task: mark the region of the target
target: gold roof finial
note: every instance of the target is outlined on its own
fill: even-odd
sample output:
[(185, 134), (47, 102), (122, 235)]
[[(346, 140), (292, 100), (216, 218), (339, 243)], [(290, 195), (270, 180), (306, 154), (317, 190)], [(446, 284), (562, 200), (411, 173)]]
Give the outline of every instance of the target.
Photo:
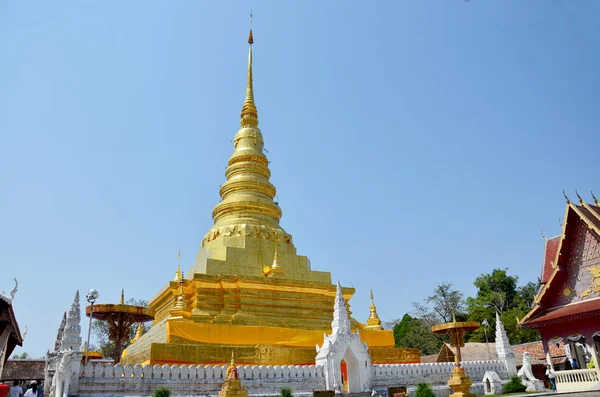
[(453, 318), (453, 323), (454, 323), (458, 322), (456, 320), (455, 313), (453, 310), (452, 314)]
[(594, 196), (593, 191), (590, 191), (591, 194), (594, 201), (594, 203), (596, 206), (600, 206), (600, 203), (596, 197)]
[[(258, 126), (258, 115), (256, 106), (254, 100), (253, 85), (252, 62), (252, 53), (253, 35), (252, 30), (250, 28), (248, 40), (249, 46), (248, 71), (246, 93), (245, 101), (242, 108), (240, 125), (243, 127), (254, 127)], [(250, 15), (252, 25), (252, 12)]]
[(231, 360), (230, 364), (233, 368), (235, 366), (234, 355), (234, 351), (232, 350), (231, 356)]
[(582, 205), (583, 205), (584, 202), (580, 195), (578, 194), (577, 189), (575, 191), (577, 196), (579, 200), (579, 204)]
[(370, 313), (369, 317), (367, 321), (367, 329), (373, 329), (382, 330), (381, 324), (381, 320), (380, 320), (376, 311), (376, 307), (374, 303), (374, 298), (372, 288), (370, 291), (370, 297), (371, 301), (370, 308)]
[(122, 288), (122, 291), (120, 299), (120, 304), (123, 305), (125, 304), (124, 297), (124, 288)]

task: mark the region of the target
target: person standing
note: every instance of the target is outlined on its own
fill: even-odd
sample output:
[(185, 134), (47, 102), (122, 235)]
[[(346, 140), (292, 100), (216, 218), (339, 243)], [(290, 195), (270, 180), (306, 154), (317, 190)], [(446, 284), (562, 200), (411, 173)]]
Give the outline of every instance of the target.
[(7, 384), (3, 383), (0, 383), (0, 397), (6, 397), (10, 392), (10, 388)]
[(572, 369), (579, 369), (579, 365), (577, 360), (578, 359), (574, 358), (572, 360)]
[(21, 386), (19, 386), (19, 382), (15, 380), (13, 383), (13, 387), (10, 388), (10, 397), (19, 397), (23, 395), (23, 392)]
[(24, 395), (24, 397), (37, 397), (38, 393), (37, 380), (36, 382), (35, 380), (30, 382), (30, 387), (26, 392)]
[(548, 377), (550, 385), (551, 390), (555, 391), (556, 389), (555, 374), (553, 368), (549, 365), (547, 365), (546, 376)]

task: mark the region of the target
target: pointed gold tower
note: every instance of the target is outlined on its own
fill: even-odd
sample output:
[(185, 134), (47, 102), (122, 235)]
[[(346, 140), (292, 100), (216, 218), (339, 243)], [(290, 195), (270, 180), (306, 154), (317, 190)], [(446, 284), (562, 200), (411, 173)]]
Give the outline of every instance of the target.
[(367, 329), (369, 329), (382, 330), (381, 321), (378, 316), (376, 309), (376, 307), (374, 301), (373, 291), (371, 289), (370, 294), (370, 298), (371, 302), (370, 307), (370, 313), (369, 317), (367, 321)]
[[(203, 239), (195, 262), (185, 276), (181, 272), (148, 303), (155, 312), (155, 321), (151, 329), (129, 348), (123, 364), (148, 363), (153, 364), (176, 363), (228, 363), (228, 353), (234, 350), (238, 362), (246, 364), (280, 365), (287, 364), (314, 364), (316, 344), (322, 343), (324, 333), (330, 333), (333, 304), (337, 287), (331, 284), (331, 273), (312, 270), (308, 258), (297, 254), (292, 238), (280, 225), (282, 211), (274, 199), (277, 191), (270, 181), (269, 161), (264, 153), (263, 135), (258, 126), (258, 111), (255, 101), (253, 81), (253, 35), (250, 29), (246, 90), (240, 118), (240, 127), (233, 140), (233, 152), (229, 158), (225, 174), (226, 180), (220, 189), (221, 201), (212, 209), (213, 225)], [(351, 329), (360, 329), (362, 339), (369, 344), (373, 362), (381, 362), (376, 355), (385, 356), (393, 349), (390, 362), (418, 362), (418, 350), (408, 359), (394, 345), (393, 332), (371, 329), (351, 318)], [(354, 293), (354, 288), (342, 288), (347, 303)]]

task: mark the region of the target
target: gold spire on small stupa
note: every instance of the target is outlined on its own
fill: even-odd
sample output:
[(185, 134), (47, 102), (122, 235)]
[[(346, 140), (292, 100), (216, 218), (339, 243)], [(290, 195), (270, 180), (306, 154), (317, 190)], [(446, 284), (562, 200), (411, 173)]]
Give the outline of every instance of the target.
[(278, 263), (278, 252), (277, 241), (275, 244), (275, 249), (273, 262), (271, 268), (272, 270), (279, 269), (280, 267)]
[(179, 294), (176, 300), (175, 306), (173, 307), (177, 310), (187, 310), (185, 298), (184, 285), (184, 279), (185, 278), (181, 277), (179, 283), (180, 283)]
[(122, 288), (122, 291), (120, 299), (120, 305), (124, 305), (125, 304), (124, 297), (124, 288)]
[(143, 335), (143, 331), (141, 323), (139, 323), (137, 328), (135, 336), (130, 342), (130, 344), (133, 344), (137, 342)]
[(218, 394), (218, 397), (247, 397), (248, 393), (242, 384), (239, 378), (236, 366), (235, 367), (234, 354), (232, 350), (232, 355), (230, 365), (228, 366), (224, 382), (221, 389)]
[(378, 316), (376, 309), (376, 307), (374, 301), (373, 291), (371, 289), (370, 292), (370, 297), (371, 301), (370, 308), (370, 313), (369, 317), (367, 321), (367, 329), (373, 329), (382, 330), (381, 321)]

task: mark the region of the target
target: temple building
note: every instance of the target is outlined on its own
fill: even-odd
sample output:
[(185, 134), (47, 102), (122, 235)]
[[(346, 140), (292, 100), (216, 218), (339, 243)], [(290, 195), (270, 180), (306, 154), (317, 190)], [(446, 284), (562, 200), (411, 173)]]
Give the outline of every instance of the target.
[[(227, 364), (233, 351), (238, 364), (274, 365), (315, 364), (315, 346), (323, 342), (324, 333), (331, 333), (332, 309), (337, 290), (330, 273), (311, 269), (309, 258), (298, 254), (291, 235), (280, 226), (282, 210), (275, 200), (276, 188), (269, 181), (271, 174), (258, 119), (258, 113), (254, 98), (252, 67), (252, 52), (253, 36), (250, 30), (246, 93), (240, 117), (240, 127), (233, 140), (233, 152), (228, 161), (225, 173), (226, 181), (220, 188), (221, 201), (211, 211), (214, 223), (203, 238), (195, 263), (185, 274), (178, 268), (174, 279), (162, 288), (149, 304), (156, 314), (153, 326), (123, 353), (121, 363), (180, 364)], [(372, 363), (402, 363), (419, 362), (419, 349), (399, 349), (394, 347), (393, 331), (382, 329), (371, 292), (371, 308), (365, 325), (350, 317), (351, 331), (359, 330), (362, 341), (366, 342)], [(349, 301), (356, 290), (344, 286), (342, 291), (345, 302)], [(348, 314), (351, 306), (346, 302)]]
[(548, 364), (553, 365), (550, 345), (563, 344), (571, 367), (578, 368), (576, 377), (572, 371), (556, 371), (557, 391), (600, 390), (600, 372), (598, 368), (598, 360), (600, 349), (600, 202), (592, 195), (594, 203), (589, 205), (578, 194), (579, 204), (572, 203), (565, 195), (567, 202), (561, 235), (545, 241), (545, 250), (541, 276), (541, 285), (531, 310), (519, 323), (521, 327), (540, 330)]
[(8, 359), (16, 347), (17, 346), (22, 346), (24, 334), (21, 334), (18, 323), (15, 316), (12, 303), (16, 293), (18, 284), (15, 278), (15, 286), (8, 295), (6, 295), (0, 291), (0, 379), (2, 379), (3, 369)]

